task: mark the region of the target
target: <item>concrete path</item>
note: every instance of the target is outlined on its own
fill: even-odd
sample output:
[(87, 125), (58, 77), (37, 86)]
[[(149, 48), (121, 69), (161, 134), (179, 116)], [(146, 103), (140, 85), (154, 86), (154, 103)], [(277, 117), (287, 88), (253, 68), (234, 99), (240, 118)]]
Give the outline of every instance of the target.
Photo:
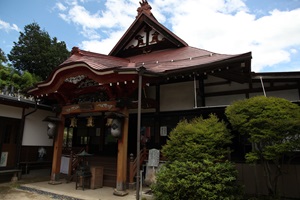
[[(67, 183), (66, 180), (62, 179), (60, 184), (54, 185), (49, 183), (50, 177), (49, 170), (38, 170), (34, 171), (31, 171), (30, 174), (23, 175), (21, 180), (14, 183), (10, 182), (2, 183), (0, 185), (0, 200), (16, 200), (20, 199), (25, 200), (49, 200), (54, 199), (69, 200), (136, 200), (136, 190), (128, 190), (128, 195), (124, 196), (118, 196), (114, 195), (114, 188), (106, 187), (94, 189), (86, 189), (82, 190), (81, 188), (75, 189), (75, 182), (71, 182)], [(144, 192), (150, 190), (148, 188), (144, 188)], [(140, 196), (144, 196), (144, 193), (143, 194)]]

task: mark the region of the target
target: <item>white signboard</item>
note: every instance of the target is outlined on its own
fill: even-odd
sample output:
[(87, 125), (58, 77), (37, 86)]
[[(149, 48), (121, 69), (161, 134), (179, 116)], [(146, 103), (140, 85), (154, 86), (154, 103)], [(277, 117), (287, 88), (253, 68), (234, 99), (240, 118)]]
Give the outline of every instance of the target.
[(161, 126), (160, 129), (160, 136), (167, 136), (167, 126)]
[(156, 149), (152, 149), (150, 150), (149, 150), (148, 165), (149, 166), (154, 167), (158, 167), (160, 158), (160, 151)]
[(5, 167), (7, 164), (8, 152), (2, 152), (1, 155), (0, 165), (1, 167)]

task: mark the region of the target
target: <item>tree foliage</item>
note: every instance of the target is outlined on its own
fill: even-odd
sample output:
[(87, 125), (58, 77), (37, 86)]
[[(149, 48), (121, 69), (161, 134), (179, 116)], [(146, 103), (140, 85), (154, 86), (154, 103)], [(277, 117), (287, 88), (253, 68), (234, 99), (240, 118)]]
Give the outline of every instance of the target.
[(3, 63), (6, 63), (8, 61), (6, 56), (3, 50), (0, 48), (0, 67), (4, 66)]
[(14, 43), (14, 45), (8, 57), (14, 67), (19, 70), (23, 71), (27, 71), (40, 77), (44, 80), (50, 74), (52, 70), (60, 64), (69, 56), (69, 52), (66, 48), (65, 42), (58, 42), (56, 37), (52, 39), (47, 32), (40, 29), (40, 26), (36, 23), (32, 23), (24, 27), (24, 32), (20, 32), (19, 41)]
[(4, 52), (0, 49), (0, 90), (3, 92), (12, 93), (21, 92), (31, 87), (41, 79), (38, 79), (38, 78), (27, 71), (21, 72), (15, 69), (9, 64)]
[[(262, 162), (266, 174), (268, 190), (269, 190), (269, 195), (274, 196), (278, 195), (277, 187), (278, 177), (282, 174), (281, 167), (284, 155), (291, 154), (300, 149), (300, 108), (299, 106), (281, 98), (258, 96), (249, 99), (238, 101), (227, 107), (225, 113), (233, 128), (241, 134), (245, 134), (249, 137), (249, 141), (252, 142), (254, 147), (252, 152), (246, 154), (246, 160), (251, 163)], [(271, 163), (277, 169), (272, 172), (271, 167)]]
[(200, 199), (216, 200), (223, 199), (239, 199), (241, 196), (241, 188), (237, 183), (237, 172), (233, 164), (226, 160), (225, 155), (227, 155), (228, 151), (226, 146), (231, 142), (231, 136), (226, 127), (225, 123), (219, 121), (215, 115), (211, 115), (208, 119), (196, 118), (190, 122), (182, 121), (172, 131), (166, 145), (162, 149), (163, 154), (167, 159), (167, 163), (157, 172), (157, 182), (151, 186), (153, 190), (156, 199), (164, 200), (171, 199), (178, 200), (185, 199), (189, 200)]
[(189, 122), (186, 120), (179, 122), (175, 129), (171, 132), (170, 137), (166, 145), (163, 146), (162, 151), (163, 155), (171, 162), (177, 160), (183, 161), (187, 160), (192, 161), (196, 161), (206, 159), (216, 159), (220, 160), (229, 153), (225, 146), (231, 143), (231, 139), (232, 137), (226, 126), (224, 122), (220, 122), (215, 115), (211, 115), (208, 119), (203, 119), (202, 117), (196, 118)]

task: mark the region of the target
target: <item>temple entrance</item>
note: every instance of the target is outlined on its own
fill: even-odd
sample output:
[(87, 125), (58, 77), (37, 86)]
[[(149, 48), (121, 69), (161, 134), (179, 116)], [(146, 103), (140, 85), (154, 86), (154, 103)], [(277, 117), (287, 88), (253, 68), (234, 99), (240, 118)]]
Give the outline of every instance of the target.
[(63, 143), (64, 147), (69, 148), (73, 148), (77, 149), (82, 148), (87, 148), (88, 152), (96, 156), (109, 156), (116, 157), (117, 155), (118, 143), (116, 138), (111, 135), (110, 128), (107, 124), (107, 119), (102, 115), (98, 116), (92, 116), (93, 122), (93, 126), (88, 126), (88, 119), (91, 117), (81, 116), (77, 117), (77, 123), (76, 127), (70, 127), (71, 118), (66, 118), (65, 128), (64, 135)]

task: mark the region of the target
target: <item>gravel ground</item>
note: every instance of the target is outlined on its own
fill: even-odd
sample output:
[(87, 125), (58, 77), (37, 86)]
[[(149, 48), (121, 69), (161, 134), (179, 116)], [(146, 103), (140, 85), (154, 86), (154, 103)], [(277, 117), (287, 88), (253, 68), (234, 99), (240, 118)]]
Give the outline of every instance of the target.
[(33, 192), (22, 190), (21, 190), (17, 188), (13, 188), (5, 186), (0, 186), (0, 199), (5, 200), (43, 200), (51, 200), (55, 199), (50, 196), (45, 194), (40, 194)]
[(30, 174), (26, 175), (22, 175), (22, 179), (16, 182), (12, 182), (8, 181), (0, 183), (0, 199), (3, 200), (48, 200), (59, 199), (74, 200), (74, 198), (70, 198), (49, 193), (36, 190), (22, 186), (21, 185), (23, 184), (42, 181), (46, 181), (49, 180), (49, 169), (43, 169), (41, 170), (35, 170), (30, 172)]

